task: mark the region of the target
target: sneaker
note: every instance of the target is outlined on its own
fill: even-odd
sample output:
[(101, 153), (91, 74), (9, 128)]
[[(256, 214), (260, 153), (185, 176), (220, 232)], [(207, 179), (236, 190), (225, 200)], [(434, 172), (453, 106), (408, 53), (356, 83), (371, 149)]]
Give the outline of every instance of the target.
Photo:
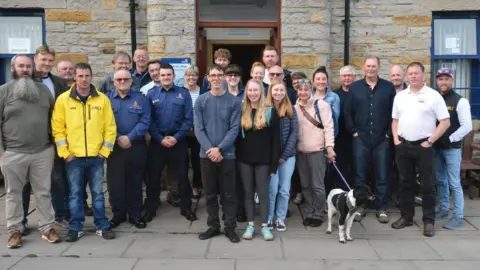
[(280, 232), (286, 231), (286, 229), (287, 229), (285, 224), (283, 220), (277, 220), (276, 223), (276, 230)]
[(52, 228), (47, 231), (43, 233), (42, 234), (42, 239), (44, 239), (48, 241), (50, 243), (56, 243), (61, 242), (60, 236), (59, 235), (54, 228)]
[(257, 193), (255, 193), (254, 198), (255, 203), (258, 204), (259, 204), (259, 197)]
[(234, 228), (225, 228), (224, 230), (224, 234), (232, 243), (236, 243), (240, 242), (240, 239), (236, 233)]
[(361, 207), (360, 206), (355, 214), (355, 216), (354, 220), (358, 222), (360, 222), (362, 219), (366, 214), (366, 210), (363, 208)]
[(242, 237), (243, 239), (247, 240), (251, 240), (253, 237), (255, 231), (255, 227), (252, 225), (247, 225), (246, 229)]
[(295, 198), (293, 202), (293, 203), (297, 205), (301, 205), (303, 202), (303, 197), (302, 193), (298, 193)]
[(443, 228), (451, 230), (457, 230), (464, 226), (464, 219), (459, 217), (453, 216), (449, 221), (448, 223), (443, 226)]
[(27, 236), (30, 232), (28, 222), (26, 219), (22, 222), (23, 224), (24, 228), (25, 229), (21, 232), (22, 236)]
[(63, 219), (58, 219), (56, 220), (55, 221), (55, 225), (64, 229), (68, 229), (69, 227), (69, 222), (67, 220)]
[(261, 230), (261, 232), (263, 236), (265, 241), (269, 241), (273, 240), (273, 236), (270, 229), (266, 226), (263, 226)]
[(273, 229), (273, 224), (272, 220), (269, 220), (267, 224), (268, 228)]
[(435, 214), (435, 219), (436, 221), (440, 221), (448, 218), (448, 216), (449, 212), (447, 211), (436, 211)]
[(115, 234), (110, 227), (106, 229), (102, 230), (96, 230), (96, 235), (100, 236), (107, 240), (110, 240), (115, 238)]
[(376, 216), (378, 221), (381, 223), (385, 224), (389, 222), (389, 219), (387, 214), (386, 211), (382, 210), (378, 211), (377, 210)]
[(22, 234), (18, 231), (16, 231), (11, 233), (8, 239), (7, 246), (8, 248), (13, 249), (19, 248), (22, 246), (21, 242), (21, 238)]
[(79, 231), (69, 230), (65, 238), (65, 241), (68, 242), (75, 242), (81, 237), (84, 235), (83, 231)]

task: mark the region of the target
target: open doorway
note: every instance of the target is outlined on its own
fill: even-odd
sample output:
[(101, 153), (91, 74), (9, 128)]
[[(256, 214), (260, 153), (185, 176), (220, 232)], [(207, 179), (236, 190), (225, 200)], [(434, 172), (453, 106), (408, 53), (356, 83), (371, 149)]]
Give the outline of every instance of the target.
[(242, 81), (244, 86), (250, 78), (250, 70), (253, 63), (257, 61), (262, 61), (263, 51), (266, 45), (265, 43), (261, 44), (219, 44), (212, 41), (211, 48), (212, 55), (208, 55), (210, 56), (209, 63), (213, 63), (213, 54), (217, 49), (221, 48), (228, 49), (232, 55), (231, 64), (235, 64), (241, 67), (242, 73)]

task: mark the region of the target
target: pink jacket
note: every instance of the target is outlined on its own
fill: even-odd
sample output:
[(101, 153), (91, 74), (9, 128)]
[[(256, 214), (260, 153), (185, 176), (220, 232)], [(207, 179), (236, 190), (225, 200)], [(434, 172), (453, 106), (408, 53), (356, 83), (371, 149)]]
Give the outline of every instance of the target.
[[(305, 153), (311, 153), (325, 150), (328, 147), (334, 147), (334, 125), (331, 108), (329, 104), (322, 100), (318, 100), (319, 113), (324, 127), (325, 128), (321, 129), (312, 124), (304, 115), (300, 108), (301, 102), (299, 99), (295, 105), (295, 109), (298, 117), (298, 130), (299, 130), (297, 147), (298, 151)], [(318, 121), (318, 119), (315, 113), (314, 104), (314, 98), (312, 97), (304, 107), (308, 113)]]

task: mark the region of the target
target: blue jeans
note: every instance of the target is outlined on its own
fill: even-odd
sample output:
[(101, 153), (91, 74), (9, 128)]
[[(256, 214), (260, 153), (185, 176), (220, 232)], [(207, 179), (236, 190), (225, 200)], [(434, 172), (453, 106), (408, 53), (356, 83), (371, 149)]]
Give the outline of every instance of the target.
[(277, 219), (285, 220), (288, 208), (290, 193), (291, 179), (295, 166), (296, 157), (294, 156), (287, 159), (284, 163), (280, 164), (278, 168), (277, 173), (270, 178), (269, 195), (270, 204), (269, 209), (269, 214), (268, 219), (269, 221), (273, 220), (274, 214), (276, 214)]
[(390, 155), (390, 141), (386, 138), (376, 146), (372, 146), (365, 144), (358, 136), (353, 138), (353, 152), (354, 160), (355, 182), (356, 187), (366, 184), (368, 174), (368, 170), (370, 167), (370, 162), (373, 162), (375, 179), (376, 210), (386, 210), (388, 202), (389, 169), (390, 169), (392, 159)]
[(66, 163), (67, 176), (70, 190), (68, 204), (71, 215), (70, 230), (78, 231), (82, 231), (83, 227), (83, 222), (85, 221), (84, 204), (85, 189), (84, 184), (85, 178), (88, 179), (88, 183), (92, 194), (92, 204), (94, 215), (94, 222), (97, 230), (103, 230), (109, 228), (109, 223), (105, 213), (105, 203), (103, 190), (104, 174), (104, 159), (99, 157), (89, 157), (85, 158), (75, 158), (71, 161)]
[(462, 149), (435, 149), (435, 174), (437, 189), (437, 204), (440, 211), (448, 212), (450, 207), (449, 202), (450, 193), (452, 194), (453, 206), (453, 215), (460, 218), (464, 218), (464, 197), (460, 179), (460, 175), (462, 155)]

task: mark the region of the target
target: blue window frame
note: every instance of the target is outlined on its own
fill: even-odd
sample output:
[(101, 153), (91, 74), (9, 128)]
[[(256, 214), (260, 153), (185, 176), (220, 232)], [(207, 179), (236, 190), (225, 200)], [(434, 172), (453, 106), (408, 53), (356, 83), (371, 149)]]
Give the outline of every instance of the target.
[[(12, 57), (18, 53), (22, 53), (33, 56), (37, 46), (46, 44), (46, 28), (44, 10), (38, 9), (0, 9), (0, 38), (0, 86), (8, 80), (10, 71), (10, 62)], [(19, 46), (17, 52), (11, 47), (16, 45)]]
[(472, 115), (472, 119), (480, 119), (480, 12), (434, 12), (432, 18), (432, 37), (431, 56), (432, 76), (431, 78), (432, 86), (436, 88), (436, 80), (435, 78), (436, 70), (442, 67), (448, 67), (454, 69), (454, 89), (460, 94), (470, 100)]

